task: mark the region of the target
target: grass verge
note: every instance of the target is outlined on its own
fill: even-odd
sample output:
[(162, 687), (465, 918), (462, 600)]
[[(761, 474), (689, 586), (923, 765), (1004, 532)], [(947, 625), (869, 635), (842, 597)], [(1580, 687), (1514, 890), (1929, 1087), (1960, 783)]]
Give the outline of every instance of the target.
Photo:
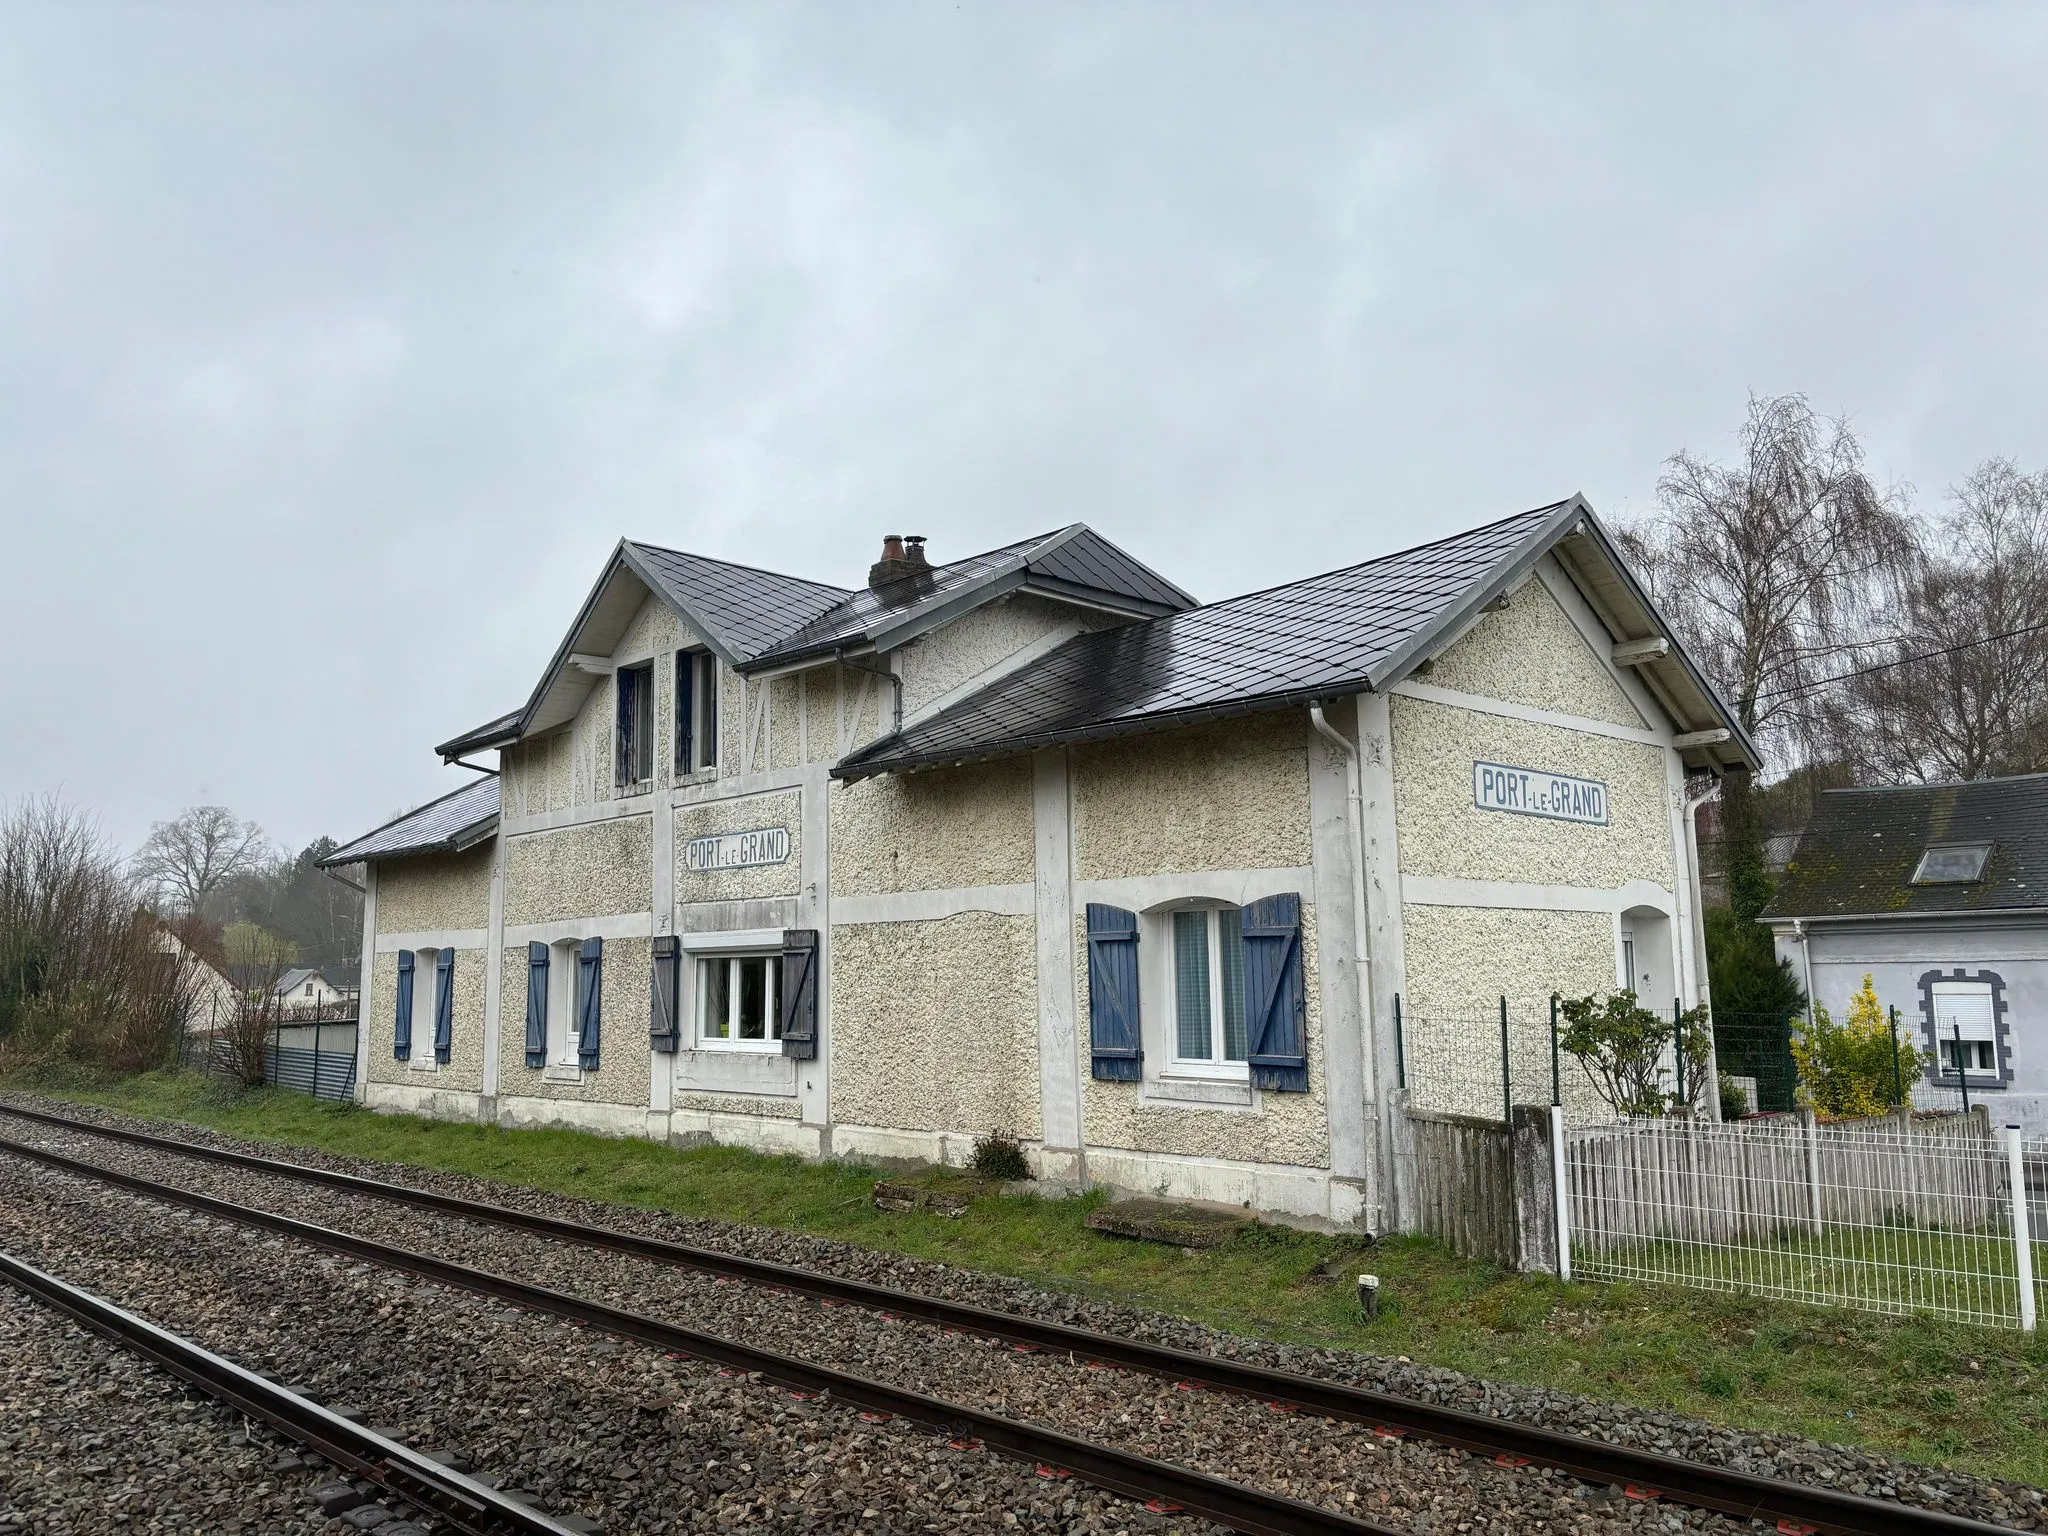
[[(1787, 1432), (2048, 1487), (2048, 1340), (1919, 1317), (1899, 1318), (1711, 1292), (1625, 1284), (1560, 1284), (1461, 1259), (1428, 1238), (1385, 1238), (1333, 1283), (1316, 1272), (1346, 1251), (1344, 1240), (1264, 1226), (1203, 1254), (1104, 1237), (1082, 1224), (1099, 1199), (981, 1198), (964, 1218), (876, 1211), (869, 1199), (874, 1170), (713, 1148), (684, 1150), (563, 1130), (512, 1131), (334, 1106), (281, 1090), (235, 1091), (188, 1073), (160, 1073), (131, 1078), (51, 1077), (12, 1086), (231, 1134), (477, 1176), (553, 1192), (700, 1217), (773, 1226), (1015, 1277), (1052, 1289), (1172, 1313), (1266, 1339), (1361, 1350), (1763, 1430)], [(1382, 1276), (1388, 1305), (1375, 1323), (1360, 1318), (1348, 1273), (1364, 1267)]]

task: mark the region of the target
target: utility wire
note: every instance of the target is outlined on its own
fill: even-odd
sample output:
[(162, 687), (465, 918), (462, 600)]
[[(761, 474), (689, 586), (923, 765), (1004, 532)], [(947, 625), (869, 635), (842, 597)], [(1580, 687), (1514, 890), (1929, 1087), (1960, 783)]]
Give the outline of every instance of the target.
[[(1856, 678), (1954, 654), (1980, 646), (2048, 630), (2048, 621), (1958, 643), (1955, 645), (1892, 660), (1814, 681), (1761, 692), (1755, 696), (1756, 702), (1777, 698), (1816, 692)], [(1887, 644), (1893, 641), (1879, 641), (1865, 644)]]

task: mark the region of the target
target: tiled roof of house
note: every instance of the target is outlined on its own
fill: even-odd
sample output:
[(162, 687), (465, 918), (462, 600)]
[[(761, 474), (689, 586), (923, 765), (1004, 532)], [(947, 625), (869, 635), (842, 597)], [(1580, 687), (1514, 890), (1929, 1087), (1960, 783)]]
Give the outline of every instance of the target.
[(822, 583), (629, 540), (624, 548), (637, 558), (637, 566), (663, 588), (670, 599), (701, 624), (726, 651), (741, 662), (752, 660), (804, 625), (859, 594)]
[(334, 851), (319, 863), (328, 869), (348, 864), (423, 853), (461, 851), (483, 841), (497, 829), (500, 801), (499, 778), (490, 775), (414, 810)]
[[(1813, 816), (1764, 915), (1767, 919), (1917, 916), (2048, 907), (2048, 774), (1950, 784), (1828, 790), (1819, 795)], [(1989, 844), (1989, 853), (1978, 879), (1959, 883), (1913, 884), (1913, 877), (1928, 846)]]
[(1545, 535), (1581, 513), (1575, 497), (1373, 561), (1158, 619), (1085, 634), (960, 703), (852, 755), (833, 771), (847, 778), (1267, 708), (1372, 688), (1420, 642), (1468, 612), (1542, 553)]

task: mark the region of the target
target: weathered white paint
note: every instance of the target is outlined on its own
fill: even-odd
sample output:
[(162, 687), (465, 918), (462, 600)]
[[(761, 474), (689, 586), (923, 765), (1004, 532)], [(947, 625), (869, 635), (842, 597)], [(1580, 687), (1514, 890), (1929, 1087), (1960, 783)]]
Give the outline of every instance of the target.
[(482, 1091), (479, 1112), (486, 1120), (490, 1117), (498, 1088), (500, 1067), (503, 965), (498, 961), (504, 946), (504, 909), (506, 854), (506, 840), (501, 836), (493, 839), (487, 944), (490, 960), (485, 969), (485, 994), (483, 1031)]
[(856, 896), (841, 895), (832, 901), (832, 920), (840, 926), (890, 922), (938, 920), (964, 912), (983, 911), (1026, 917), (1036, 912), (1037, 884), (1003, 884), (930, 889)]
[(363, 945), (358, 996), (358, 1025), (356, 1035), (355, 1098), (358, 1103), (366, 1102), (368, 1082), (368, 1043), (370, 1035), (370, 1010), (373, 1004), (372, 978), (377, 928), (377, 864), (373, 861), (364, 866), (363, 932), (373, 940)]
[(815, 930), (820, 936), (815, 962), (817, 969), (817, 1053), (813, 1060), (794, 1064), (801, 1120), (812, 1126), (830, 1126), (832, 983), (829, 934), (836, 918), (836, 903), (832, 900), (829, 858), (829, 773), (825, 764), (808, 765), (801, 800), (802, 850), (796, 927)]
[(1382, 1089), (1375, 1103), (1377, 1145), (1383, 1177), (1384, 1222), (1407, 1231), (1416, 1219), (1411, 1138), (1407, 1121), (1398, 1104), (1397, 999), (1407, 986), (1401, 913), (1405, 884), (1400, 868), (1389, 700), (1384, 694), (1363, 694), (1356, 699), (1366, 914), (1367, 990), (1370, 1001), (1369, 1044), (1375, 1081)]
[(1402, 877), (1404, 899), (1411, 904), (1462, 907), (1518, 908), (1616, 913), (1631, 907), (1650, 906), (1669, 915), (1678, 910), (1673, 893), (1651, 881), (1635, 881), (1612, 889), (1456, 878), (1410, 874)]
[(1469, 710), (1478, 713), (1513, 719), (1648, 745), (1667, 745), (1669, 734), (1558, 712), (1433, 685), (1420, 679), (1411, 678), (1392, 685), (1387, 692)]
[(1073, 875), (1072, 810), (1066, 749), (1049, 747), (1032, 755), (1035, 856), (1034, 908), (1036, 923), (1041, 1121), (1045, 1168), (1049, 1177), (1084, 1181), (1087, 1169), (1082, 1147), (1073, 918), (1078, 897)]
[(1314, 865), (1267, 868), (1211, 870), (1171, 874), (1077, 881), (1072, 884), (1074, 904), (1101, 903), (1141, 911), (1199, 899), (1242, 906), (1271, 895), (1293, 892), (1307, 896), (1314, 886)]
[[(1329, 741), (1310, 723), (1307, 728), (1312, 826), (1312, 896), (1317, 913), (1322, 1038), (1326, 1055), (1326, 1091), (1332, 1177), (1355, 1181), (1367, 1226), (1376, 1231), (1383, 1221), (1368, 1107), (1376, 1098), (1367, 1047), (1367, 984), (1363, 951), (1362, 878), (1357, 859), (1359, 835), (1354, 825), (1355, 737), (1346, 737), (1344, 747)], [(1332, 705), (1324, 711), (1329, 728), (1344, 737), (1351, 708)]]
[(445, 930), (419, 930), (377, 934), (374, 952), (384, 954), (407, 950), (451, 948), (461, 950), (478, 950), (488, 948), (491, 931), (486, 928)]
[(648, 938), (652, 931), (652, 915), (646, 911), (522, 924), (506, 924), (503, 930), (503, 945), (508, 947), (537, 942), (555, 944), (573, 939), (600, 938), (606, 940)]

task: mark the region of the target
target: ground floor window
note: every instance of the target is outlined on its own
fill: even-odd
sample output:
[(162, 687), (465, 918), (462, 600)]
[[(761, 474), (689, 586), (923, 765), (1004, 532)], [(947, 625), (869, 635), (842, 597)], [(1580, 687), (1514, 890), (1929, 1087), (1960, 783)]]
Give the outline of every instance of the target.
[(777, 1045), (781, 1038), (779, 983), (782, 956), (776, 953), (708, 956), (697, 961), (697, 1032), (700, 1043), (715, 1048), (767, 1047)]
[(1244, 984), (1242, 911), (1234, 907), (1177, 911), (1172, 914), (1172, 976), (1175, 1062), (1200, 1066), (1220, 1066), (1247, 1060)]
[(1984, 981), (1945, 981), (1932, 984), (1933, 1011), (1938, 1058), (1941, 1068), (1948, 1073), (1992, 1074), (1998, 1071), (1996, 1022), (1992, 987)]

